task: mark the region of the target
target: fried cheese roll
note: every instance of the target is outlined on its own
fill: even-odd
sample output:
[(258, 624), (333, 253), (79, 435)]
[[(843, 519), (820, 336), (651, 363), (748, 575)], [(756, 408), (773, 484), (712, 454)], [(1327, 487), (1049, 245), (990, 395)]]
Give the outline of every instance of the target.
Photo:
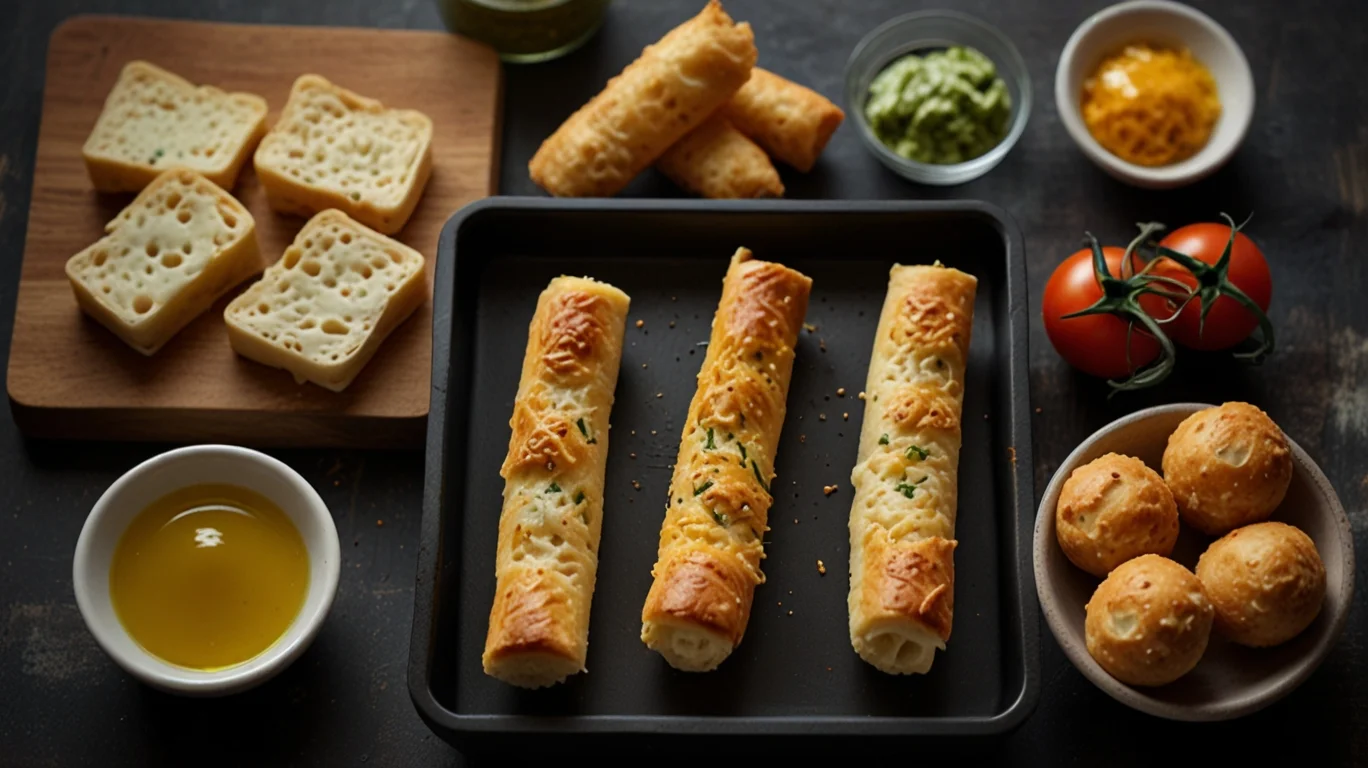
[(742, 132), (754, 140), (772, 156), (803, 172), (810, 171), (832, 135), (844, 120), (844, 111), (817, 92), (756, 66), (752, 71), (750, 79), (737, 92), (723, 109), (723, 114)]
[(679, 186), (706, 198), (721, 199), (783, 197), (784, 188), (777, 171), (764, 151), (750, 139), (735, 129), (725, 117), (716, 114), (669, 149), (657, 162), (656, 167)]
[(708, 671), (717, 667), (740, 642), (748, 621), (755, 587), (765, 580), (760, 568), (778, 442), (784, 418), (797, 337), (807, 308), (811, 279), (782, 265), (752, 259), (751, 251), (742, 248), (732, 257), (713, 324), (711, 338), (684, 427), (650, 590), (643, 609), (641, 638), (646, 645), (661, 654), (671, 666), (684, 671)]
[(532, 180), (554, 196), (613, 196), (724, 103), (747, 81), (757, 56), (750, 24), (735, 24), (717, 0), (711, 0), (699, 14), (643, 50), (642, 55), (611, 80), (597, 96), (569, 117), (541, 146), (528, 165)]
[(857, 463), (851, 475), (855, 490), (850, 517), (850, 555), (849, 628), (853, 647), (864, 660), (889, 674), (926, 673), (950, 636), (953, 614), (955, 527), (957, 504), (957, 469), (961, 439), (961, 410), (977, 279), (944, 266), (897, 266), (891, 269), (889, 286), (877, 329), (866, 385), (866, 406)]
[(484, 672), (512, 685), (535, 688), (552, 685), (585, 668), (591, 601), (595, 583), (602, 518), (604, 478), (609, 441), (609, 420), (621, 358), (630, 297), (611, 285), (584, 278), (558, 277), (542, 292), (532, 322), (512, 417), (509, 450), (500, 472), (505, 481), (496, 560), (497, 584), (483, 657)]

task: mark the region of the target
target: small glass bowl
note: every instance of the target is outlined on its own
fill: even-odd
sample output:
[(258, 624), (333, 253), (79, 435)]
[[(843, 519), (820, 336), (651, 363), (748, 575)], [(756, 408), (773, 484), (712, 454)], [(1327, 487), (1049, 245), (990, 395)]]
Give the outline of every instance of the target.
[[(1032, 89), (1027, 67), (1018, 50), (1008, 38), (995, 28), (973, 17), (953, 11), (933, 10), (913, 13), (890, 19), (865, 36), (853, 51), (846, 67), (846, 103), (855, 116), (859, 134), (870, 150), (886, 166), (908, 180), (933, 185), (952, 185), (967, 182), (984, 174), (997, 165), (1018, 141), (1027, 123), (1032, 101)], [(1011, 99), (1011, 112), (1005, 137), (993, 148), (979, 157), (957, 164), (928, 164), (907, 159), (893, 152), (874, 135), (864, 111), (870, 84), (876, 76), (895, 60), (909, 53), (947, 48), (952, 45), (967, 46), (978, 50), (991, 60), (1005, 83)]]

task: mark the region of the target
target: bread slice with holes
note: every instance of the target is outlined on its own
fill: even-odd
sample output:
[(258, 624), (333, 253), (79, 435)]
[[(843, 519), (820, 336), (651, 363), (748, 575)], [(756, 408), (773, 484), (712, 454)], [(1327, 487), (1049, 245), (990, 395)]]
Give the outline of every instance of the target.
[(387, 336), (427, 298), (424, 258), (420, 253), (363, 225), (336, 210), (326, 210), (308, 221), (279, 261), (266, 269), (263, 278), (231, 302), (224, 312), (232, 348), (242, 356), (292, 373), (298, 382), (309, 381), (334, 391), (344, 391), (376, 352)]
[(172, 169), (159, 175), (106, 228), (106, 236), (68, 260), (65, 270), (81, 309), (144, 355), (151, 355), (226, 292), (261, 268), (253, 217), (239, 201), (201, 175), (185, 169)]
[(231, 189), (251, 152), (266, 131), (267, 102), (261, 97), (250, 93), (228, 93), (213, 86), (197, 86), (177, 75), (141, 60), (126, 63), (82, 151), (91, 180), (97, 190), (105, 192), (138, 192), (169, 167), (184, 167), (196, 171), (221, 188)]
[(273, 209), (306, 216), (330, 208), (339, 209), (361, 223), (384, 234), (396, 234), (411, 216), (431, 173), (431, 144), (434, 130), (429, 117), (417, 111), (385, 108), (381, 103), (336, 86), (318, 75), (304, 75), (296, 80), (282, 115), (255, 151), (254, 166)]

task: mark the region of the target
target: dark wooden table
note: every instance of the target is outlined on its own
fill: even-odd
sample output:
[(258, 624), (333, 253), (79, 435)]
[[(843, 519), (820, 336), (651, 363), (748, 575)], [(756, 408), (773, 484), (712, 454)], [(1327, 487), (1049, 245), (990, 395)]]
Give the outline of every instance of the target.
[[(1362, 0), (1199, 2), (1235, 35), (1251, 60), (1259, 96), (1255, 122), (1245, 146), (1225, 171), (1183, 192), (1153, 193), (1123, 187), (1094, 168), (1069, 142), (1053, 105), (1053, 75), (1060, 50), (1074, 26), (1104, 2), (942, 0), (995, 23), (1016, 42), (1030, 66), (1036, 104), (1026, 134), (1000, 168), (971, 184), (943, 191), (905, 183), (878, 166), (848, 127), (841, 130), (812, 174), (784, 176), (792, 198), (982, 198), (1008, 209), (1025, 231), (1032, 295), (1037, 297), (1055, 262), (1076, 248), (1085, 227), (1115, 242), (1130, 238), (1133, 222), (1214, 220), (1219, 212), (1256, 213), (1249, 230), (1270, 257), (1277, 280), (1273, 310), (1281, 349), (1262, 369), (1243, 368), (1216, 356), (1183, 358), (1178, 376), (1157, 391), (1107, 400), (1104, 384), (1075, 374), (1056, 357), (1036, 319), (1030, 332), (1036, 493), (1065, 455), (1092, 430), (1137, 408), (1168, 401), (1245, 399), (1263, 406), (1322, 465), (1351, 513), (1360, 556), (1368, 552), (1368, 259), (1368, 43)], [(318, 487), (335, 514), (346, 554), (334, 612), (312, 650), (282, 676), (254, 692), (220, 701), (189, 701), (158, 694), (131, 680), (101, 653), (81, 623), (70, 584), (71, 556), (82, 521), (97, 495), (122, 472), (165, 446), (25, 442), (8, 419), (0, 418), (0, 765), (178, 764), (459, 765), (461, 757), (428, 731), (410, 705), (405, 678), (422, 471), (420, 454), (349, 451), (276, 452)], [(1104, 696), (1071, 667), (1042, 625), (1043, 692), (1039, 708), (998, 755), (1004, 764), (1142, 765), (1201, 753), (1256, 764), (1287, 749), (1306, 765), (1368, 765), (1368, 619), (1361, 596), (1345, 635), (1318, 673), (1285, 701), (1240, 722), (1203, 725), (1172, 724), (1132, 712)], [(0, 349), (7, 351), (28, 206), (48, 35), (61, 20), (81, 12), (108, 12), (268, 23), (437, 28), (440, 20), (431, 0), (10, 0), (0, 3)], [(506, 194), (538, 194), (524, 170), (539, 141), (648, 43), (698, 8), (700, 0), (620, 0), (601, 33), (585, 49), (553, 65), (507, 68), (501, 189)], [(861, 35), (888, 17), (929, 4), (865, 0), (727, 0), (730, 12), (754, 24), (763, 64), (842, 101), (844, 60)], [(648, 176), (634, 184), (628, 195), (675, 196), (669, 184)], [(1363, 568), (1357, 594), (1368, 595)]]

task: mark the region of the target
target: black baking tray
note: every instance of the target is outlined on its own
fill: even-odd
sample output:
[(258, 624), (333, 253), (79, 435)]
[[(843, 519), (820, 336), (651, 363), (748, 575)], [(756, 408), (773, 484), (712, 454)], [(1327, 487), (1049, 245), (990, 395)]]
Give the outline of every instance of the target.
[[(1003, 211), (982, 203), (490, 199), (453, 214), (440, 237), (435, 293), (432, 395), (426, 450), (426, 480), (409, 673), (410, 694), (433, 731), (468, 753), (526, 754), (539, 751), (626, 750), (664, 755), (717, 749), (822, 750), (857, 740), (866, 750), (895, 737), (922, 737), (922, 743), (981, 743), (1011, 731), (1033, 711), (1039, 695), (1038, 618), (1029, 558), (1033, 503), (1028, 383), (1026, 276), (1021, 232)], [(847, 631), (847, 518), (863, 403), (859, 401), (891, 264), (936, 261), (973, 273), (979, 282), (964, 404), (953, 637), (927, 676), (892, 677), (876, 671), (852, 652)], [(494, 588), (494, 560), (503, 482), (499, 475), (530, 322), (540, 290), (559, 274), (589, 275), (624, 289), (633, 299), (613, 412), (603, 530), (586, 673), (549, 690), (521, 691), (483, 675), (480, 660)], [(764, 572), (744, 641), (718, 670), (702, 675), (674, 671), (639, 641), (641, 607), (649, 587), (671, 470), (729, 257), (739, 245), (813, 277), (807, 331), (801, 333), (778, 457)], [(822, 486), (841, 486), (828, 498)]]

